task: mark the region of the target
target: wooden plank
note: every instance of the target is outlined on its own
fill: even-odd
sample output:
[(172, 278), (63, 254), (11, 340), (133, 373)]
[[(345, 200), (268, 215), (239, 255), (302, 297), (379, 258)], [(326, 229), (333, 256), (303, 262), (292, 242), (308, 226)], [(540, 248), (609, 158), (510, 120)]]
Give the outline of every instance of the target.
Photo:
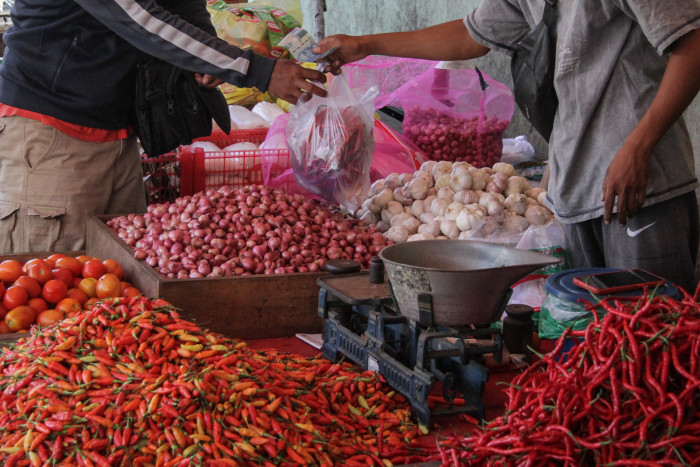
[(30, 333), (26, 332), (20, 333), (0, 334), (0, 348), (4, 348), (8, 347), (13, 344), (14, 344), (20, 339), (24, 337), (28, 337)]
[[(0, 258), (0, 262), (7, 260), (13, 259), (23, 263), (35, 258), (46, 258), (59, 252), (28, 252), (30, 253), (14, 253), (2, 255)], [(78, 251), (60, 252), (62, 254), (75, 257), (86, 254), (84, 250)]]
[(240, 339), (254, 339), (291, 336), (300, 333), (317, 333), (322, 331), (323, 321), (317, 315), (318, 294), (319, 288), (315, 281), (328, 273), (304, 273), (210, 278), (166, 279), (146, 263), (133, 258), (133, 252), (105, 223), (111, 216), (93, 216), (88, 221), (87, 253), (91, 256), (114, 259), (121, 264), (127, 278), (147, 296), (163, 298), (182, 310), (182, 315), (213, 331)]

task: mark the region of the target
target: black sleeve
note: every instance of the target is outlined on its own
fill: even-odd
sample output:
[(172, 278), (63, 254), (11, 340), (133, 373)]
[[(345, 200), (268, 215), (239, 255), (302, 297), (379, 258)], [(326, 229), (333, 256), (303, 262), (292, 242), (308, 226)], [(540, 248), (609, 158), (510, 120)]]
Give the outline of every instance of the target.
[[(249, 50), (244, 51), (223, 41), (211, 33), (204, 30), (163, 8), (154, 0), (74, 0), (83, 8), (97, 19), (135, 47), (146, 53), (188, 70), (212, 75), (240, 87), (255, 87), (264, 92), (267, 88), (275, 63), (274, 59), (255, 54)], [(200, 12), (190, 12), (197, 6), (204, 8), (203, 0), (191, 0), (192, 5), (185, 8), (188, 14), (195, 14), (197, 21), (206, 21)], [(175, 2), (171, 0), (158, 0), (164, 3), (188, 3), (187, 1)]]
[(156, 3), (161, 7), (178, 16), (212, 35), (217, 36), (216, 30), (212, 23), (210, 14), (206, 8), (207, 4), (206, 0), (156, 0)]

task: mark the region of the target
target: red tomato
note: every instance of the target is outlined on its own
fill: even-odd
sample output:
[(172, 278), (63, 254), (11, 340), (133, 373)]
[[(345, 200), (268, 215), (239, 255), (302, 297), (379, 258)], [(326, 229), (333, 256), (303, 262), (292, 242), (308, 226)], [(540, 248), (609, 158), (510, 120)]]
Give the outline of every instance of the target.
[(0, 320), (4, 320), (4, 318), (8, 311), (9, 311), (1, 301), (0, 302)]
[(28, 276), (20, 276), (14, 283), (14, 285), (20, 286), (26, 289), (28, 293), (28, 298), (35, 298), (41, 296), (41, 285), (34, 279)]
[(64, 313), (58, 310), (54, 309), (48, 309), (50, 310), (45, 310), (39, 313), (36, 318), (36, 323), (43, 327), (52, 325), (64, 318)]
[(1, 322), (0, 320), (0, 334), (8, 334), (13, 332), (7, 325), (3, 318)]
[(82, 306), (88, 299), (89, 298), (87, 294), (83, 291), (78, 288), (74, 287), (73, 288), (69, 288), (67, 292), (66, 293), (66, 297), (76, 299), (81, 305)]
[(103, 263), (107, 269), (107, 272), (115, 274), (122, 282), (124, 278), (124, 273), (122, 268), (120, 264), (115, 260), (111, 259), (103, 260)]
[(18, 261), (14, 260), (4, 260), (0, 265), (0, 280), (9, 283), (13, 282), (22, 275), (22, 265)]
[(134, 297), (138, 296), (142, 294), (140, 290), (139, 289), (132, 286), (133, 287), (128, 287), (124, 289), (123, 290), (123, 295), (126, 297)]
[(52, 270), (54, 278), (63, 281), (66, 285), (69, 288), (73, 287), (73, 280), (74, 278), (72, 272), (65, 268), (57, 268)]
[(118, 277), (114, 274), (110, 273), (106, 273), (99, 278), (96, 287), (96, 296), (99, 298), (118, 297), (122, 295), (121, 283)]
[(36, 317), (36, 313), (30, 306), (19, 306), (10, 310), (5, 317), (5, 322), (11, 331), (17, 331), (28, 328), (32, 324), (33, 324)]
[(96, 297), (96, 289), (97, 279), (93, 278), (85, 278), (80, 281), (78, 286), (79, 290), (83, 291), (88, 297), (88, 298), (92, 298)]
[(107, 273), (107, 268), (101, 261), (97, 260), (87, 260), (83, 267), (82, 274), (84, 278), (92, 278), (99, 279), (103, 275)]
[(82, 305), (76, 299), (70, 298), (65, 298), (56, 304), (55, 309), (67, 316), (73, 316), (82, 310)]
[(0, 297), (1, 299), (3, 295), (6, 289), (6, 288), (3, 282), (1, 280), (0, 282)]
[(95, 258), (85, 255), (81, 255), (76, 257), (76, 259), (77, 259), (83, 264), (90, 260), (94, 260)]
[(34, 259), (27, 260), (22, 266), (22, 270), (26, 273), (31, 266), (44, 263), (45, 264), (43, 259), (41, 258), (32, 258)]
[(48, 309), (48, 306), (46, 302), (43, 298), (32, 298), (28, 300), (27, 305), (28, 306), (35, 310), (36, 313), (38, 314)]
[(66, 257), (59, 258), (56, 262), (56, 268), (66, 268), (71, 272), (74, 277), (78, 277), (82, 275), (83, 263), (75, 257), (70, 257), (66, 256)]
[(53, 279), (53, 274), (49, 265), (45, 261), (40, 261), (28, 267), (26, 272), (29, 277), (36, 279), (39, 284), (44, 284), (49, 280)]
[(3, 304), (9, 311), (19, 306), (25, 305), (27, 302), (29, 297), (28, 296), (27, 290), (20, 286), (10, 286), (6, 291), (3, 297)]
[(47, 302), (55, 304), (64, 298), (65, 298), (68, 288), (64, 282), (60, 280), (56, 279), (51, 279), (44, 284), (42, 291), (42, 296)]
[(55, 268), (56, 266), (56, 261), (61, 258), (67, 256), (64, 254), (60, 253), (56, 253), (49, 256), (44, 260), (51, 268)]

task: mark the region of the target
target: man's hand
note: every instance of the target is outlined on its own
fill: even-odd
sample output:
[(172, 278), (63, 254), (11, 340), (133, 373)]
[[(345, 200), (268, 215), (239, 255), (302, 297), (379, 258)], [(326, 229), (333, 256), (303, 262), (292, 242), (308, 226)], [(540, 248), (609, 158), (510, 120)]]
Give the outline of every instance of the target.
[(651, 104), (612, 161), (607, 170), (603, 184), (604, 220), (606, 224), (612, 221), (612, 211), (617, 197), (619, 223), (624, 226), (628, 217), (632, 217), (645, 201), (649, 167), (649, 158), (653, 149), (672, 124), (679, 119), (700, 89), (700, 75), (697, 71), (700, 66), (700, 29), (696, 29), (684, 35), (676, 41), (658, 90)]
[(319, 71), (305, 68), (289, 60), (278, 59), (274, 67), (268, 88), (268, 92), (272, 95), (294, 104), (301, 98), (309, 99), (311, 93), (320, 97), (327, 97), (327, 90), (314, 84), (310, 81), (325, 83), (326, 79), (325, 75)]
[(603, 183), (602, 201), (604, 202), (604, 221), (607, 225), (612, 221), (613, 210), (617, 198), (617, 211), (618, 221), (621, 226), (625, 226), (628, 218), (632, 218), (645, 202), (649, 168), (648, 160), (650, 155), (647, 151), (639, 150), (628, 140), (617, 153), (608, 167)]
[(321, 40), (313, 50), (316, 53), (321, 54), (337, 46), (337, 50), (332, 53), (322, 60), (328, 62), (328, 66), (323, 71), (330, 72), (336, 75), (340, 74), (340, 69), (343, 65), (363, 59), (368, 55), (362, 51), (361, 42), (359, 37), (339, 34), (330, 36)]
[(207, 74), (203, 75), (199, 73), (195, 73), (195, 79), (197, 83), (201, 86), (208, 88), (214, 88), (218, 86), (223, 83), (223, 80)]

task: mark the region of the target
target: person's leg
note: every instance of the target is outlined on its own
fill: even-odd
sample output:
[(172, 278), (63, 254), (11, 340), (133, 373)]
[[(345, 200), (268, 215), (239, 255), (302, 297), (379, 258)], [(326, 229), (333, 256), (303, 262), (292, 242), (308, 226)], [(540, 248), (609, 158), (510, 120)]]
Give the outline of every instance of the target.
[(695, 266), (700, 238), (698, 222), (698, 208), (695, 193), (691, 192), (670, 200), (641, 209), (628, 222), (626, 227), (619, 226), (614, 216), (612, 224), (603, 227), (606, 263), (607, 267), (630, 269), (641, 268), (665, 278), (682, 287), (691, 294), (696, 290)]
[(603, 243), (600, 222), (597, 218), (592, 220), (570, 224), (563, 224), (565, 235), (565, 248), (568, 261), (571, 268), (586, 268), (605, 267), (605, 258), (603, 252)]
[(113, 186), (112, 187), (112, 195), (104, 214), (127, 214), (136, 213), (140, 214), (146, 212), (146, 198), (145, 187), (143, 181), (143, 173), (140, 155), (138, 149), (137, 140), (134, 136), (122, 140), (122, 149), (121, 154), (115, 161)]
[[(116, 168), (121, 165), (118, 161), (123, 154), (125, 144), (121, 141), (102, 143), (90, 143), (73, 138), (37, 121), (20, 117), (8, 117), (0, 119), (4, 127), (0, 135), (0, 182), (3, 186), (0, 197), (0, 249), (4, 252), (28, 252), (81, 250), (85, 248), (85, 228), (87, 215), (106, 214), (115, 185), (118, 192), (125, 184)], [(143, 187), (139, 195), (135, 195), (134, 200), (144, 199)], [(140, 209), (143, 205), (136, 200), (134, 209)], [(139, 176), (137, 182), (143, 184)]]

